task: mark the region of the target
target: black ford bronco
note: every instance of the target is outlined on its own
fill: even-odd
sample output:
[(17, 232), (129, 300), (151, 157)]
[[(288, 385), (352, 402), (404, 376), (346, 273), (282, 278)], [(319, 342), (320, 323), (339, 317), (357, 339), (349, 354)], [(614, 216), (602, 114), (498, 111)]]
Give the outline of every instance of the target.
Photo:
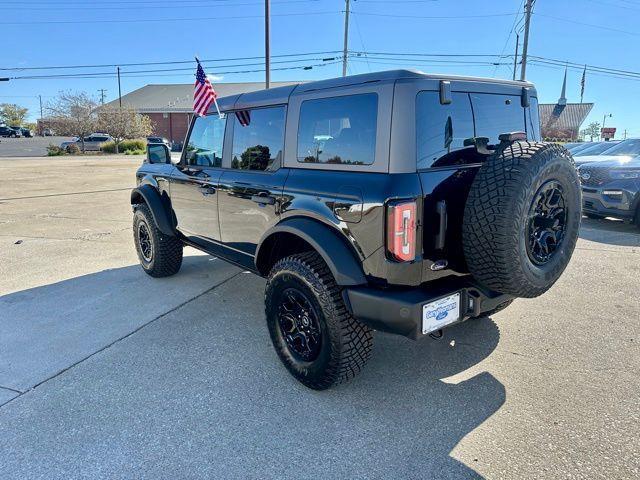
[(372, 351), (372, 329), (418, 338), (441, 335), (441, 328), (476, 317), (490, 315), (508, 306), (515, 297), (538, 297), (554, 284), (570, 261), (579, 232), (581, 201), (580, 182), (570, 154), (559, 145), (541, 143), (536, 92), (530, 83), (473, 78), (433, 76), (413, 71), (399, 70), (293, 85), (219, 99), (222, 116), (215, 113), (193, 119), (179, 163), (172, 162), (166, 144), (149, 144), (147, 159), (137, 172), (137, 186), (130, 197), (134, 210), (134, 240), (142, 267), (152, 277), (175, 275), (180, 268), (185, 244), (217, 256), (267, 278), (265, 297), (266, 320), (275, 350), (290, 373), (309, 388), (324, 389), (353, 377), (361, 370)]

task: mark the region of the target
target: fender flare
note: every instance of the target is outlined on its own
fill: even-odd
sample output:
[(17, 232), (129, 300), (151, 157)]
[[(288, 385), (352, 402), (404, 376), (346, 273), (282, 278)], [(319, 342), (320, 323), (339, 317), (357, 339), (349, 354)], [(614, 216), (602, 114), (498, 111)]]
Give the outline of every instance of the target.
[(173, 222), (166, 206), (166, 203), (159, 192), (152, 185), (146, 184), (132, 190), (131, 195), (131, 204), (134, 205), (140, 203), (140, 196), (150, 209), (156, 225), (161, 232), (172, 237), (176, 235)]
[(299, 217), (287, 219), (279, 223), (265, 233), (259, 242), (255, 257), (256, 268), (257, 268), (262, 248), (268, 238), (277, 233), (289, 233), (297, 236), (312, 246), (320, 255), (328, 266), (338, 285), (343, 286), (349, 286), (362, 285), (367, 283), (361, 264), (358, 260), (356, 255), (343, 239), (329, 227), (315, 220)]

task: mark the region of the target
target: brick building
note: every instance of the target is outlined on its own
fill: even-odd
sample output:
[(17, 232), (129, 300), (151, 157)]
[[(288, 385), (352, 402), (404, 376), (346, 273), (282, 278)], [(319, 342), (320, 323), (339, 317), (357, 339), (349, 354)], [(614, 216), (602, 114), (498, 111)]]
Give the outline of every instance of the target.
[[(193, 114), (193, 84), (150, 84), (122, 96), (122, 105), (133, 107), (136, 111), (149, 117), (154, 125), (154, 135), (165, 137), (174, 143), (183, 143)], [(244, 82), (242, 83), (215, 83), (214, 87), (219, 97), (259, 90), (264, 88), (264, 82)], [(299, 82), (271, 82), (272, 87), (290, 85)], [(105, 105), (117, 107), (119, 103), (117, 99)]]

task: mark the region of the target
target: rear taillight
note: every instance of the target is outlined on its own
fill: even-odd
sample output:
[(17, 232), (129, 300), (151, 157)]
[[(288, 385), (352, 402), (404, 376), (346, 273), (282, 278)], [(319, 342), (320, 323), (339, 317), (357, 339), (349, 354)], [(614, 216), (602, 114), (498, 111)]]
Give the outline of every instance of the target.
[(387, 249), (389, 256), (398, 261), (411, 261), (415, 259), (416, 253), (416, 201), (397, 201), (387, 204)]

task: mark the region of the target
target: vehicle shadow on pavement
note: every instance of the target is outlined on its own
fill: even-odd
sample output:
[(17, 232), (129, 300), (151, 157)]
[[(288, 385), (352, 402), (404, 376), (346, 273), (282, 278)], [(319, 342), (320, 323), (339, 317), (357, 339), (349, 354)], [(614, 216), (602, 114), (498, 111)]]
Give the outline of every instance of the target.
[[(64, 294), (64, 299), (74, 299), (86, 316), (107, 309), (111, 313), (86, 327), (99, 330), (133, 315), (122, 282), (146, 295), (149, 306), (176, 286), (184, 285), (189, 276), (229, 278), (219, 286), (172, 311), (0, 408), (0, 459), (9, 474), (55, 478), (54, 472), (90, 477), (189, 478), (480, 478), (473, 466), (491, 462), (491, 446), (464, 452), (465, 463), (452, 458), (452, 450), (505, 403), (505, 388), (495, 377), (476, 366), (498, 346), (499, 327), (490, 318), (475, 319), (447, 329), (443, 340), (412, 341), (387, 334), (376, 334), (373, 357), (360, 376), (351, 382), (321, 393), (298, 384), (280, 363), (270, 343), (263, 312), (264, 279), (234, 269), (229, 276), (222, 262), (205, 263), (207, 258), (193, 260), (169, 282), (150, 279), (135, 266), (98, 273), (33, 290), (33, 303), (44, 294)], [(105, 294), (86, 309), (88, 284), (125, 299)], [(68, 333), (49, 323), (39, 333), (55, 338)], [(24, 456), (36, 447), (39, 454)], [(461, 379), (445, 379), (460, 373)]]
[(640, 247), (640, 228), (632, 224), (618, 220), (608, 219), (592, 219), (583, 217), (579, 237), (594, 242), (620, 246), (636, 246)]

